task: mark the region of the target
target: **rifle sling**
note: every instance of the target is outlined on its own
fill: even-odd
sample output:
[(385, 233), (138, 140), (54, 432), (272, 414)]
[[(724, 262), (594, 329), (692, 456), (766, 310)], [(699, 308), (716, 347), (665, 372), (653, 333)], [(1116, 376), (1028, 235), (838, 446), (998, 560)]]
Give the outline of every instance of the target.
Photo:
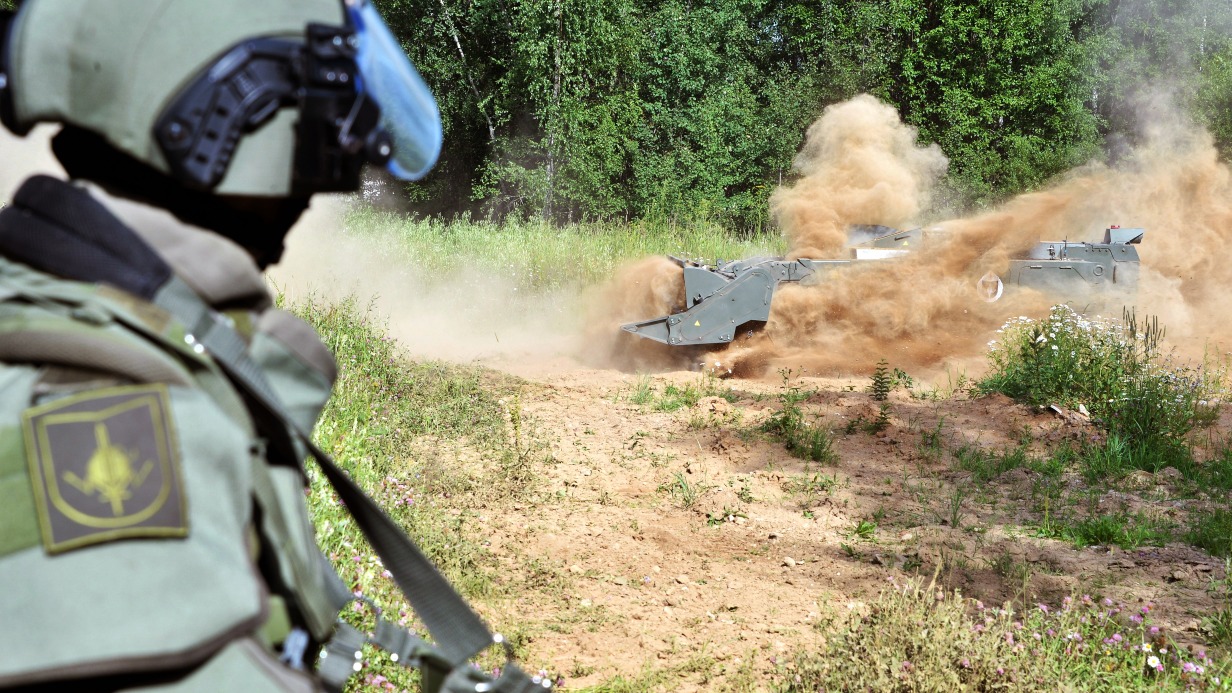
[(418, 615), (451, 668), (457, 668), (494, 643), (493, 637), (479, 617), (390, 517), (350, 479), (348, 475), (287, 416), (257, 365), (249, 358), (243, 340), (228, 326), (180, 279), (173, 277), (155, 294), (154, 302), (180, 320), (234, 382), (266, 416), (278, 421), (290, 436), (302, 443), (314, 459)]

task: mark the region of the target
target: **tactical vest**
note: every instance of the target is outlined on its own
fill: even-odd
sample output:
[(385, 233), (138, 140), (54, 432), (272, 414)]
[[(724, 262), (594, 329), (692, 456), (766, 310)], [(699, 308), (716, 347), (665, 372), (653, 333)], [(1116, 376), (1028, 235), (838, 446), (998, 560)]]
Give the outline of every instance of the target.
[[(386, 648), (396, 662), (424, 669), (424, 690), (532, 690), (548, 684), (507, 665), (495, 682), (465, 663), (494, 638), (399, 529), (307, 437), (332, 387), (334, 362), (309, 325), (281, 310), (229, 315), (211, 310), (139, 239), (84, 191), (54, 179), (37, 177), (24, 184), (0, 219), (0, 687), (84, 685), (103, 691), (153, 685), (159, 690), (310, 690), (343, 686), (365, 641)], [(302, 460), (311, 453), (437, 641), (435, 646), (381, 619), (370, 638), (335, 619), (352, 596), (317, 549), (304, 502)]]
[[(268, 690), (312, 690), (313, 680), (294, 671), (311, 652), (289, 653), (286, 667), (273, 654), (298, 627), (316, 644), (330, 640), (339, 608), (351, 597), (317, 549), (303, 500), (304, 481), (296, 460), (271, 461), (243, 398), (187, 328), (159, 307), (111, 287), (61, 279), (0, 258), (0, 400), (0, 686), (113, 675), (117, 683), (186, 669), (207, 680), (269, 681)], [(254, 319), (247, 335), (249, 356), (303, 427), (311, 428), (328, 396), (334, 374), (332, 358), (309, 326), (288, 313), (272, 308)]]

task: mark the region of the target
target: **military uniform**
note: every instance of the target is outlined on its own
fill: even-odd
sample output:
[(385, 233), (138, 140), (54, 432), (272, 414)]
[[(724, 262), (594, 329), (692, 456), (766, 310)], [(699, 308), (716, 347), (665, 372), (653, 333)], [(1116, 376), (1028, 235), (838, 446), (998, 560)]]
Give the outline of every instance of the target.
[[(357, 191), (363, 165), (384, 166), (393, 176), (412, 181), (431, 169), (441, 147), (440, 117), (432, 96), (370, 0), (25, 0), (16, 14), (0, 11), (0, 123), (19, 136), (41, 121), (62, 125), (51, 146), (72, 182), (41, 176), (28, 180), (0, 213), (0, 688), (239, 691), (340, 689), (355, 671), (365, 641), (387, 650), (391, 660), (420, 670), (425, 691), (530, 691), (545, 683), (508, 664), (494, 682), (468, 661), (501, 638), (493, 635), (393, 521), (308, 437), (337, 375), (332, 357), (308, 325), (273, 306), (259, 271), (278, 260), (285, 235), (317, 192)], [(369, 635), (336, 619), (353, 597), (317, 549), (304, 502), (303, 461), (311, 455), (436, 642), (432, 643), (379, 617)]]
[[(238, 393), (190, 330), (153, 299), (176, 277), (246, 338), (249, 356), (303, 427), (310, 429), (328, 395), (335, 373), (332, 357), (307, 324), (272, 305), (257, 266), (239, 247), (214, 234), (179, 224), (160, 210), (118, 200), (98, 201), (104, 195), (49, 178), (28, 181), (0, 216), (0, 421), (0, 586), (0, 686), (119, 674), (114, 683), (183, 675), (209, 676), (214, 691), (227, 676), (243, 676), (245, 691), (266, 679), (270, 690), (310, 689), (311, 680), (276, 661), (276, 651), (298, 626), (317, 643), (329, 638), (338, 609), (349, 596), (317, 550), (303, 501), (304, 482), (296, 459), (275, 459)], [(55, 273), (59, 257), (70, 251), (92, 256), (84, 265), (110, 264), (112, 284), (89, 283)], [(146, 245), (116, 214), (144, 222)], [(15, 254), (43, 267), (43, 272), (11, 259)], [(66, 262), (59, 272), (71, 274), (78, 266)], [(306, 655), (289, 653), (292, 665)]]

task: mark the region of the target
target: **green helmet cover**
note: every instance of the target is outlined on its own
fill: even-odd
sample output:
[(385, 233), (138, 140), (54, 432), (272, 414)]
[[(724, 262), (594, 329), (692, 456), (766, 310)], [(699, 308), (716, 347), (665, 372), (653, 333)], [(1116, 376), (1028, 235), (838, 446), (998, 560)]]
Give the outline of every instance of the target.
[[(253, 37), (302, 39), (308, 23), (340, 25), (346, 22), (342, 0), (145, 0), (27, 0), (16, 17), (9, 44), (10, 86), (16, 124), (24, 129), (42, 121), (75, 125), (99, 133), (115, 148), (163, 172), (170, 172), (153, 134), (153, 126), (166, 106), (191, 80), (234, 44)], [(241, 138), (229, 168), (214, 192), (221, 195), (282, 196), (290, 195), (297, 115), (294, 109), (284, 109), (257, 130)]]

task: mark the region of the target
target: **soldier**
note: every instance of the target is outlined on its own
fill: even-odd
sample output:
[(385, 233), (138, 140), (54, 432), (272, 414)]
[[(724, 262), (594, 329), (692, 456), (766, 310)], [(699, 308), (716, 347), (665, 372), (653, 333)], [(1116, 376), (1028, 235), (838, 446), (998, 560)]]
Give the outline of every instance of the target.
[[(340, 631), (335, 616), (351, 596), (319, 553), (305, 509), (301, 463), (311, 445), (306, 439), (337, 375), (331, 355), (307, 324), (273, 306), (260, 271), (279, 259), (285, 235), (317, 192), (357, 190), (364, 163), (380, 165), (406, 180), (423, 175), (435, 162), (442, 134), (435, 102), (368, 0), (29, 0), (1, 26), (0, 120), (18, 135), (40, 122), (60, 123), (51, 148), (72, 180), (31, 177), (0, 214), (0, 688), (250, 691), (337, 688), (354, 667), (355, 631)], [(320, 652), (346, 654), (329, 677), (314, 668)], [(360, 525), (384, 527), (377, 511), (368, 510)], [(445, 670), (474, 653), (459, 647)], [(323, 467), (335, 484), (347, 484), (334, 467)], [(347, 506), (368, 502), (352, 488)], [(402, 640), (404, 658), (416, 645)]]

